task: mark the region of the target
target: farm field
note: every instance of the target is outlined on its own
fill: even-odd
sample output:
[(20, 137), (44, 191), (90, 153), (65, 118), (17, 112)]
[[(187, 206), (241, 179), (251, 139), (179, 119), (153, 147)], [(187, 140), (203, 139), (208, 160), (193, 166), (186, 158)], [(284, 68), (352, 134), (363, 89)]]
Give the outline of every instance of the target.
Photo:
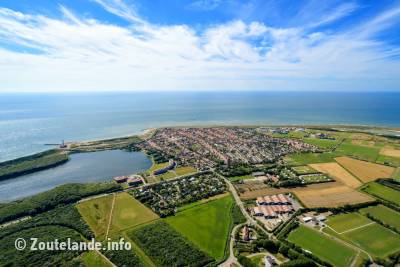
[(80, 203), (76, 206), (79, 212), (83, 218), (87, 223), (95, 234), (96, 236), (100, 236), (105, 235), (107, 229), (108, 221), (110, 217), (111, 208), (113, 199), (113, 195), (108, 195), (103, 197), (97, 198)]
[(303, 153), (293, 154), (285, 158), (285, 161), (289, 162), (288, 163), (288, 164), (297, 165), (305, 165), (315, 163), (320, 163), (333, 162), (335, 158), (341, 156), (342, 154), (335, 152), (326, 152), (324, 153)]
[(373, 198), (367, 195), (357, 191), (340, 183), (336, 182), (329, 183), (325, 183), (310, 185), (305, 187), (290, 189), (290, 191), (294, 192), (304, 205), (311, 208), (320, 207), (335, 207), (342, 206), (346, 204), (355, 204), (373, 201)]
[(335, 232), (337, 236), (345, 241), (349, 241), (358, 247), (364, 250), (372, 255), (384, 258), (391, 254), (400, 250), (400, 235), (399, 235), (384, 227), (365, 217), (358, 213), (350, 213), (333, 216), (329, 218), (326, 224)]
[(313, 168), (311, 167), (313, 166), (309, 166), (305, 165), (304, 166), (300, 166), (292, 167), (292, 169), (296, 174), (300, 175), (307, 174), (318, 173), (318, 171)]
[(110, 232), (118, 231), (152, 221), (159, 218), (158, 216), (144, 205), (127, 193), (125, 192), (123, 193), (117, 194), (113, 211)]
[(331, 176), (336, 180), (341, 182), (346, 185), (352, 188), (357, 188), (362, 185), (362, 183), (348, 172), (345, 169), (335, 162), (332, 162), (328, 163), (310, 164), (309, 166), (316, 170), (327, 174)]
[(174, 216), (169, 217), (165, 219), (167, 223), (202, 250), (206, 252), (214, 258), (214, 259), (219, 260), (223, 258), (232, 221), (231, 216), (231, 208), (234, 203), (232, 197), (229, 195), (222, 198), (217, 199), (191, 207), (179, 212)]
[(323, 260), (335, 266), (340, 267), (345, 267), (350, 266), (352, 261), (356, 256), (357, 252), (351, 248), (320, 233), (310, 228), (304, 226), (300, 226), (300, 227), (291, 232), (288, 237), (288, 241), (297, 245), (311, 252)]
[(400, 191), (398, 191), (389, 187), (380, 184), (375, 182), (371, 182), (373, 183), (369, 183), (362, 188), (362, 190), (369, 194), (393, 203), (399, 206), (400, 206)]
[(338, 144), (340, 142), (337, 140), (322, 139), (314, 138), (304, 138), (301, 140), (305, 142), (316, 146), (322, 148), (331, 148)]
[(400, 181), (400, 167), (398, 168), (397, 168), (392, 177), (394, 177), (392, 178), (398, 181)]
[(346, 214), (342, 214), (334, 216), (329, 217), (329, 218), (326, 224), (332, 228), (337, 232), (340, 234), (350, 229), (351, 229), (363, 226), (367, 224), (372, 223), (372, 221), (358, 213), (344, 213)]
[[(120, 193), (115, 196), (115, 202), (113, 199), (115, 195), (111, 195), (86, 201), (78, 204), (77, 207), (80, 213), (84, 219), (89, 225), (96, 235), (97, 237), (106, 235), (106, 233), (109, 222), (111, 210), (113, 212), (109, 231), (114, 232), (118, 231), (157, 219), (159, 217), (149, 209), (127, 193)], [(114, 208), (112, 208), (113, 201), (114, 202)]]
[(392, 157), (400, 158), (400, 150), (398, 149), (391, 148), (387, 147), (383, 147), (380, 151), (380, 154), (383, 155), (387, 156)]
[(352, 158), (346, 157), (338, 157), (334, 159), (342, 166), (362, 181), (366, 183), (367, 182), (373, 181), (379, 178), (390, 178), (395, 170), (395, 168), (382, 165), (364, 161), (358, 160)]
[(364, 215), (368, 214), (374, 218), (375, 218), (381, 221), (386, 224), (390, 225), (394, 227), (400, 231), (400, 213), (387, 207), (382, 205), (377, 205), (379, 206), (373, 206), (362, 209), (359, 212)]
[(341, 153), (342, 155), (353, 156), (361, 159), (366, 160), (373, 162), (375, 162), (379, 154), (380, 147), (370, 146), (356, 145), (352, 144), (352, 142), (348, 140), (344, 142), (338, 147), (337, 152)]

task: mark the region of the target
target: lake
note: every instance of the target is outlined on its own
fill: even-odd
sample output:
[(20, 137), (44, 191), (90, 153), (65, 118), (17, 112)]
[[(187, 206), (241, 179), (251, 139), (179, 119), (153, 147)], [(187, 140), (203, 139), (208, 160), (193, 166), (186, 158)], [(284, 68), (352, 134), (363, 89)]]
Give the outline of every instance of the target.
[(109, 181), (116, 176), (132, 174), (143, 171), (151, 167), (152, 163), (150, 159), (143, 153), (139, 152), (129, 152), (118, 150), (113, 150), (109, 151), (105, 151), (75, 154), (71, 154), (68, 162), (62, 165), (49, 169), (11, 179), (0, 181), (0, 202), (7, 202), (46, 191), (60, 185), (67, 183), (79, 183)]

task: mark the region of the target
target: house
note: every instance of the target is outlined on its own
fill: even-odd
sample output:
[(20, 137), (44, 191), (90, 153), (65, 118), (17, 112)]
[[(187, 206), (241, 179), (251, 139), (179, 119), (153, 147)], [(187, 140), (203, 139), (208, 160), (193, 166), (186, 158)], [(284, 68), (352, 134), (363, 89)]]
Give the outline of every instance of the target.
[(264, 259), (265, 267), (269, 267), (277, 265), (276, 261), (270, 256), (268, 255), (264, 257)]
[(321, 222), (325, 221), (326, 220), (326, 216), (322, 215), (320, 215), (316, 217), (317, 220)]
[(245, 225), (242, 229), (242, 237), (243, 241), (247, 241), (246, 242), (250, 240), (250, 232), (248, 227), (246, 226)]
[(259, 207), (254, 207), (253, 210), (254, 216), (263, 216), (264, 215), (261, 211)]
[(303, 222), (307, 223), (308, 222), (312, 221), (313, 218), (309, 216), (304, 217), (302, 218)]
[(113, 180), (118, 183), (123, 183), (127, 181), (128, 177), (126, 176), (117, 176), (119, 177), (114, 177)]
[(143, 180), (142, 177), (138, 176), (133, 176), (135, 177), (128, 178), (127, 181), (128, 185), (131, 186), (137, 186), (143, 184)]

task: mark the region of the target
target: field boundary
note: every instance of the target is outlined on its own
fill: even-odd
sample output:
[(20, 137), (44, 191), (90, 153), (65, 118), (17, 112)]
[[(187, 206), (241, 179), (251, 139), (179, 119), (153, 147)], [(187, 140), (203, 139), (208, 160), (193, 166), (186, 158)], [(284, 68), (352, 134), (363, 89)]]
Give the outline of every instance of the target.
[(339, 232), (336, 233), (341, 234), (342, 234), (356, 230), (366, 227), (373, 224), (376, 224), (376, 222), (372, 222), (368, 223), (364, 225), (363, 225), (353, 228), (347, 230), (339, 233)]
[(109, 233), (109, 230), (111, 225), (113, 212), (114, 207), (116, 198), (116, 194), (114, 194), (114, 196), (111, 208), (109, 220), (107, 229), (105, 237), (105, 239), (106, 241)]

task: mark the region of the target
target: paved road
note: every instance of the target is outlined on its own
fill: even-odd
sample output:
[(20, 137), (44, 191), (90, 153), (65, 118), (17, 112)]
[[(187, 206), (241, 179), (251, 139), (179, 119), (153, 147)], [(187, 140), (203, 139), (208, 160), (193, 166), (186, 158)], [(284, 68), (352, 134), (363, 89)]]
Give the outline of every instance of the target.
[(250, 225), (259, 229), (264, 232), (267, 236), (271, 237), (271, 234), (269, 233), (263, 228), (259, 225), (257, 223), (248, 213), (245, 208), (242, 201), (237, 193), (235, 188), (231, 182), (223, 176), (215, 172), (214, 173), (220, 177), (225, 181), (228, 186), (228, 188), (234, 198), (235, 201), (242, 213), (245, 217), (246, 218), (246, 222), (235, 226), (232, 230), (230, 237), (230, 254), (227, 260), (219, 265), (221, 267), (231, 266), (231, 264), (236, 263), (234, 264), (239, 264), (234, 254), (234, 247), (235, 235), (238, 229), (239, 229), (245, 225)]

